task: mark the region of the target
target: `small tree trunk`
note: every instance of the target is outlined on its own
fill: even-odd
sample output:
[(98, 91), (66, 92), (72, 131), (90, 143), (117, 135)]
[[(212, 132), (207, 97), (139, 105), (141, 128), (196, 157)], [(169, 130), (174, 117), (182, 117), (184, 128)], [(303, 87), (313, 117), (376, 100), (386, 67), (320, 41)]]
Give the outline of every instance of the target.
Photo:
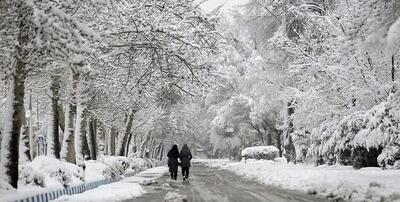
[(74, 115), (72, 109), (72, 105), (68, 103), (66, 107), (65, 114), (66, 114), (65, 125), (66, 127), (65, 132), (63, 136), (63, 142), (60, 155), (61, 159), (71, 163), (75, 163), (75, 157), (74, 138), (74, 127), (73, 123)]
[(161, 143), (161, 147), (160, 151), (158, 155), (158, 159), (161, 161), (163, 158), (164, 148), (164, 144)]
[(126, 152), (125, 152), (127, 157), (128, 157), (130, 145), (131, 143), (133, 134), (131, 133), (130, 132), (126, 147)]
[(137, 111), (133, 110), (129, 113), (125, 126), (123, 136), (118, 140), (117, 151), (116, 151), (118, 156), (125, 156), (126, 145), (132, 126), (134, 115), (136, 112)]
[(116, 131), (114, 127), (111, 127), (110, 134), (110, 153), (113, 157), (115, 154), (115, 143), (116, 135)]
[(89, 118), (88, 125), (88, 133), (87, 137), (90, 154), (90, 159), (92, 160), (96, 160), (97, 158), (97, 148), (95, 128), (94, 126), (95, 122), (94, 118)]
[(65, 116), (62, 105), (59, 104), (57, 110), (58, 108), (58, 120), (59, 126), (61, 130), (62, 133), (65, 133)]
[(60, 152), (59, 131), (59, 117), (58, 102), (59, 98), (60, 80), (58, 76), (54, 76), (52, 80), (51, 88), (52, 94), (51, 102), (52, 100), (51, 109), (51, 126), (48, 128), (50, 129), (48, 133), (47, 140), (47, 155), (60, 159)]
[(395, 62), (395, 55), (393, 54), (391, 58), (392, 69), (391, 70), (391, 74), (392, 86), (393, 84), (392, 89), (392, 93), (394, 93), (396, 91), (394, 81), (395, 83), (395, 71), (396, 67)]
[(33, 130), (33, 117), (32, 96), (32, 92), (30, 92), (29, 103), (29, 115), (30, 113), (29, 122), (29, 134), (28, 132), (29, 138), (29, 149), (30, 155), (29, 153), (30, 159), (30, 160), (34, 159), (36, 155), (35, 146), (35, 136)]
[(85, 156), (90, 156), (86, 138), (86, 119), (85, 106), (83, 106), (78, 100), (77, 107), (77, 113), (75, 129), (74, 138), (75, 136), (75, 141), (76, 161), (76, 165), (81, 166), (83, 167), (84, 165)]
[(30, 150), (29, 133), (29, 128), (27, 125), (23, 125), (21, 130), (20, 141), (20, 154), (21, 154), (19, 158), (19, 162), (22, 163), (32, 160), (30, 154)]
[(294, 113), (295, 112), (294, 110), (293, 101), (288, 103), (287, 112), (287, 126), (285, 134), (285, 138), (284, 147), (286, 152), (286, 156), (289, 162), (291, 162), (289, 161), (295, 162), (296, 158), (296, 154), (294, 144), (292, 140), (291, 134), (294, 130), (294, 126), (293, 124), (292, 117), (291, 117)]
[(141, 151), (140, 149), (140, 156), (141, 158), (145, 157), (146, 146), (149, 141), (150, 141), (151, 137), (151, 133), (148, 133), (144, 139), (140, 147)]

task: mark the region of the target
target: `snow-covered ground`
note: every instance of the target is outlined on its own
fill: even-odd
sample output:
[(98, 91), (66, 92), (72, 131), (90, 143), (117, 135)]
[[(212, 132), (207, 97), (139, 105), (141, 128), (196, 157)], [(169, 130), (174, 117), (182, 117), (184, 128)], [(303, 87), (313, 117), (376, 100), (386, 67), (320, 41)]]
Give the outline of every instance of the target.
[(262, 160), (250, 160), (237, 162), (226, 160), (208, 160), (198, 159), (194, 161), (205, 163), (207, 166), (228, 170), (246, 178), (258, 181), (267, 185), (275, 186), (287, 189), (303, 191), (312, 194), (319, 194), (331, 198), (340, 198), (353, 201), (400, 201), (400, 170), (383, 170), (379, 168), (365, 168), (356, 170), (349, 166), (320, 166), (316, 167), (312, 165), (286, 163)]
[(84, 192), (80, 194), (69, 196), (63, 196), (54, 201), (62, 202), (63, 201), (72, 201), (87, 202), (91, 201), (95, 202), (102, 201), (108, 202), (115, 201), (120, 201), (134, 198), (143, 195), (147, 191), (141, 186), (147, 184), (159, 178), (168, 171), (168, 167), (155, 167), (142, 172), (132, 177), (128, 177), (118, 182), (100, 186), (97, 188)]
[[(61, 161), (57, 159), (45, 156), (39, 156), (32, 161), (21, 165), (19, 171), (18, 191), (0, 179), (0, 201), (13, 201), (40, 194), (80, 185), (85, 183), (89, 183), (102, 180), (109, 179), (117, 180), (122, 179), (126, 176), (132, 175), (148, 168), (156, 166), (159, 163), (146, 159), (109, 156), (104, 156), (96, 160), (85, 161), (86, 168), (85, 171), (80, 167), (74, 164)], [(121, 181), (122, 184), (113, 185), (122, 187), (123, 181)]]

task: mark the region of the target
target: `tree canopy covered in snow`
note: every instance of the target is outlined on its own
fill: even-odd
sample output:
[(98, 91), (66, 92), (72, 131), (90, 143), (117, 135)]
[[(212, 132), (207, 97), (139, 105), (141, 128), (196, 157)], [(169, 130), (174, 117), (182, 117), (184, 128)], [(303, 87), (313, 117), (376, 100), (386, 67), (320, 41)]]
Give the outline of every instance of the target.
[(118, 1), (106, 0), (2, 0), (0, 4), (0, 138), (1, 142), (0, 177), (15, 188), (18, 184), (18, 165), (44, 155), (85, 168), (85, 162), (107, 155), (162, 159), (171, 144), (188, 144), (191, 148), (207, 150), (210, 157), (240, 158), (243, 148), (267, 145), (289, 161), (352, 165), (357, 168), (369, 166), (398, 167), (400, 158), (400, 92), (399, 79), (400, 49), (400, 1), (394, 0), (248, 0), (243, 5), (233, 8), (228, 17), (218, 9), (205, 11), (201, 9), (203, 1), (191, 0), (122, 0)]

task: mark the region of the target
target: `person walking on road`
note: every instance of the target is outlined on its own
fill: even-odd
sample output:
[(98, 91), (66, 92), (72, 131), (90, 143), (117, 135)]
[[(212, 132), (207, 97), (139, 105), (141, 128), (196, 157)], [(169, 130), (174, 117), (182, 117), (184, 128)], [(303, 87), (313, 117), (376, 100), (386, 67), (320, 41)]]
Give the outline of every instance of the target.
[(192, 158), (192, 155), (190, 150), (187, 144), (184, 144), (181, 151), (179, 156), (181, 163), (183, 179), (185, 181), (189, 176), (189, 168), (191, 167), (191, 163), (190, 162)]
[(179, 165), (178, 158), (180, 157), (179, 152), (177, 145), (173, 145), (173, 146), (170, 151), (169, 151), (167, 155), (168, 159), (168, 164), (169, 170), (171, 177), (172, 180), (177, 180), (178, 166)]

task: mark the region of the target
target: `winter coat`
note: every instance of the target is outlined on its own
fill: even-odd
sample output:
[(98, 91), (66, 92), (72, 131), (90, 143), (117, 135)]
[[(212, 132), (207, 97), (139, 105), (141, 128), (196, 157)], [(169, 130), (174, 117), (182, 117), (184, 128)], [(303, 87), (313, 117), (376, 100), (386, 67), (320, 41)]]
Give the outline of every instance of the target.
[(192, 155), (190, 150), (188, 146), (185, 144), (182, 149), (179, 156), (180, 158), (181, 163), (181, 167), (191, 167), (191, 163), (190, 162), (192, 158)]
[(168, 159), (168, 166), (170, 171), (176, 171), (178, 168), (179, 163), (178, 161), (179, 155), (179, 151), (176, 145), (174, 145), (170, 151), (169, 151), (167, 155)]

